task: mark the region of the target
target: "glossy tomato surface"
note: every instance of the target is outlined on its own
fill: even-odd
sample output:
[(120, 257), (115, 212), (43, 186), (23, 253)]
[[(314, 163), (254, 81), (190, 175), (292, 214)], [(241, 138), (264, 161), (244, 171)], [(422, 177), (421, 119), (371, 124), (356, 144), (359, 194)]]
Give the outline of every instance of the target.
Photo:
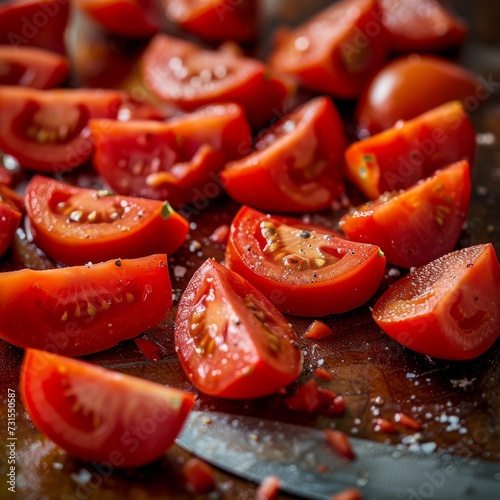
[(328, 97), (320, 97), (310, 101), (284, 117), (261, 136), (255, 145), (256, 151), (235, 162), (229, 163), (220, 175), (225, 189), (232, 198), (239, 202), (263, 210), (278, 212), (303, 212), (319, 210), (330, 206), (343, 190), (343, 153), (347, 143), (342, 122), (334, 106)]
[(487, 83), (482, 82), (469, 71), (458, 65), (441, 57), (426, 55), (411, 54), (391, 61), (378, 72), (368, 84), (362, 94), (356, 108), (356, 116), (360, 128), (374, 134), (393, 126), (399, 120), (408, 120), (433, 108), (450, 101), (457, 100), (463, 101), (467, 111), (474, 111), (495, 89)]
[(182, 365), (190, 381), (203, 393), (225, 398), (238, 399), (252, 398), (272, 394), (290, 384), (300, 375), (302, 367), (302, 355), (292, 328), (274, 306), (255, 288), (234, 272), (211, 260), (207, 260), (196, 272), (187, 287), (180, 301), (175, 328), (175, 345)]
[(384, 253), (389, 263), (406, 268), (422, 266), (454, 250), (466, 220), (471, 194), (471, 176), (469, 163), (464, 160), (437, 171), (432, 177), (421, 181), (407, 190), (385, 195), (375, 201), (357, 208), (352, 212), (342, 217), (339, 224), (344, 233), (353, 240), (378, 245)]
[(71, 186), (43, 176), (35, 176), (28, 185), (25, 196), (26, 209), (35, 242), (53, 259), (69, 265), (77, 265), (89, 262), (96, 263), (115, 258), (133, 258), (146, 256), (155, 253), (173, 254), (182, 244), (188, 232), (188, 223), (183, 217), (173, 210), (167, 202), (115, 195), (108, 192)]
[[(169, 201), (175, 208), (186, 203), (198, 203), (222, 192), (217, 174), (228, 161), (240, 158), (251, 142), (251, 131), (243, 110), (238, 104), (213, 104), (205, 107), (198, 111), (162, 122), (144, 121), (131, 121), (91, 120), (90, 126), (95, 147), (93, 162), (96, 169), (111, 188), (119, 193)], [(216, 185), (216, 191), (207, 188)]]
[(294, 90), (294, 86), (289, 80), (277, 76), (258, 60), (241, 56), (229, 51), (220, 50), (216, 51), (203, 49), (193, 43), (159, 33), (155, 36), (146, 49), (141, 62), (141, 70), (145, 84), (161, 99), (175, 104), (185, 110), (192, 110), (210, 103), (225, 102), (237, 102), (243, 106), (253, 127), (263, 127), (271, 118), (284, 112), (290, 95)]
[(247, 207), (242, 207), (233, 220), (226, 251), (225, 262), (228, 267), (241, 275), (270, 299), (281, 312), (299, 316), (322, 316), (344, 312), (356, 308), (370, 299), (380, 285), (385, 269), (386, 260), (378, 246), (353, 242), (330, 230), (304, 223), (297, 219), (267, 215)]
[(103, 470), (119, 468), (140, 466), (162, 457), (174, 442), (194, 402), (194, 395), (163, 385), (96, 366), (89, 363), (29, 348), (25, 354), (21, 370), (21, 392), (23, 401), (33, 422), (41, 432), (74, 457), (102, 465)]
[(69, 75), (69, 62), (67, 58), (61, 55), (43, 49), (30, 47), (22, 47), (0, 46), (0, 85), (17, 85), (40, 89), (46, 89), (59, 86), (65, 82)]
[(395, 52), (411, 52), (442, 51), (460, 45), (467, 35), (467, 27), (464, 21), (460, 19), (445, 7), (443, 3), (437, 0), (380, 0), (383, 15), (384, 25), (387, 31), (391, 50)]
[(111, 33), (117, 35), (140, 38), (152, 36), (161, 28), (161, 17), (159, 9), (156, 3), (152, 0), (74, 0), (75, 5), (89, 16), (106, 30)]
[(76, 168), (90, 158), (93, 146), (89, 138), (88, 122), (90, 118), (116, 118), (122, 98), (122, 93), (118, 91), (105, 90), (67, 89), (39, 90), (9, 86), (0, 87), (0, 149), (16, 158), (23, 168), (44, 172), (56, 173)]
[(165, 316), (172, 304), (172, 291), (166, 255), (155, 255), (137, 259), (107, 261), (100, 264), (36, 271), (28, 269), (0, 273), (0, 337), (12, 344), (22, 348), (35, 348), (70, 356), (79, 356), (108, 349), (123, 340), (135, 337), (147, 328), (156, 326)]
[(0, 256), (4, 254), (12, 241), (15, 232), (19, 226), (22, 216), (20, 212), (4, 201), (2, 196), (0, 194)]
[(420, 180), (430, 176), (436, 170), (444, 167), (453, 162), (465, 159), (473, 164), (476, 154), (476, 133), (474, 127), (460, 102), (454, 101), (442, 105), (407, 121), (401, 121), (391, 128), (350, 145), (345, 152), (346, 168), (346, 175), (368, 199), (375, 199), (387, 192), (408, 188)]
[(484, 353), (495, 341), (500, 333), (500, 267), (492, 244), (484, 244), (462, 249), (446, 255), (411, 273), (393, 285), (377, 302), (373, 311), (373, 317), (380, 327), (395, 340), (411, 349), (431, 357), (454, 360), (462, 360), (471, 359)]
[(166, 16), (184, 30), (195, 35), (206, 42), (219, 42), (227, 40), (234, 40), (238, 42), (247, 43), (255, 41), (258, 33), (258, 23), (257, 0), (166, 0), (162, 0)]
[(304, 87), (317, 92), (330, 94), (336, 97), (352, 99), (358, 96), (367, 80), (387, 58), (388, 44), (379, 6), (377, 0), (343, 0), (334, 3), (295, 29), (287, 33), (281, 33), (277, 38), (277, 43), (270, 57), (271, 66), (283, 72), (296, 76)]

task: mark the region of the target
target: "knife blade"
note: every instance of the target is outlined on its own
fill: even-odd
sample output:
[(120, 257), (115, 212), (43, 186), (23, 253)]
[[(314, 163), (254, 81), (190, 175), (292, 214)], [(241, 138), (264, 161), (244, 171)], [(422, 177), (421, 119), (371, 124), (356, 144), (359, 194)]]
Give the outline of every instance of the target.
[(485, 500), (500, 498), (500, 464), (491, 463), (474, 458), (454, 456), (444, 453), (429, 453), (421, 450), (413, 451), (402, 445), (389, 445), (351, 437), (351, 443), (358, 458), (348, 463), (335, 453), (321, 430), (291, 424), (245, 416), (206, 411), (192, 411), (177, 441), (179, 446), (212, 464), (233, 474), (258, 483), (268, 476), (279, 476), (282, 491), (304, 498), (323, 500), (330, 499), (332, 495), (347, 488), (358, 487), (362, 492), (364, 500), (445, 500), (480, 499)]

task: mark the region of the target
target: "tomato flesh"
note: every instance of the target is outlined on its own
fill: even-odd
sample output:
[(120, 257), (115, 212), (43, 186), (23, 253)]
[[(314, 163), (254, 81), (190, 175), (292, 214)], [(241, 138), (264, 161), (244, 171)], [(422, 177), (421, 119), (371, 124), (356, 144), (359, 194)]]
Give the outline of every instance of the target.
[(459, 250), (448, 254), (416, 270), (394, 284), (377, 302), (373, 310), (373, 318), (386, 333), (401, 344), (413, 350), (431, 357), (453, 360), (464, 360), (474, 358), (482, 354), (493, 345), (500, 333), (500, 267), (493, 246), (489, 243)]
[(46, 350), (69, 356), (78, 356), (101, 351), (116, 345), (120, 341), (134, 337), (163, 320), (172, 303), (172, 289), (165, 255), (156, 255), (132, 260), (115, 260), (95, 265), (37, 271), (27, 269), (0, 273), (0, 337), (12, 344), (22, 348), (33, 348)]
[(42, 176), (35, 176), (28, 185), (25, 196), (26, 208), (35, 242), (52, 258), (69, 265), (77, 265), (89, 262), (99, 262), (114, 258), (135, 258), (157, 253), (173, 253), (183, 244), (188, 231), (188, 222), (166, 203), (147, 199), (113, 195), (108, 192), (71, 186)]
[(328, 7), (297, 28), (279, 37), (277, 45), (269, 58), (271, 66), (285, 73), (296, 76), (304, 87), (317, 92), (330, 94), (337, 97), (350, 99), (358, 96), (362, 89), (366, 80), (386, 60), (388, 45), (385, 32), (380, 22), (380, 9), (376, 0), (341, 0)]
[(273, 116), (284, 112), (289, 96), (294, 91), (294, 86), (289, 80), (276, 76), (262, 62), (223, 50), (213, 51), (203, 49), (192, 43), (161, 34), (155, 36), (146, 49), (141, 62), (141, 71), (145, 83), (157, 97), (167, 102), (174, 103), (182, 109), (189, 111), (211, 103), (222, 102), (237, 102), (244, 107), (251, 125), (256, 128), (265, 125)]
[(474, 128), (461, 103), (454, 101), (440, 106), (405, 122), (401, 121), (390, 129), (352, 144), (345, 150), (346, 170), (347, 176), (368, 199), (375, 199), (387, 192), (408, 188), (418, 181), (431, 175), (438, 169), (465, 158), (473, 164), (476, 152), (476, 134)]
[(21, 220), (22, 214), (10, 205), (2, 200), (2, 196), (0, 194), (0, 256), (4, 254), (7, 249), (10, 245), (14, 236), (15, 232), (19, 226)]
[(259, 139), (255, 146), (256, 151), (235, 162), (229, 163), (221, 173), (221, 178), (225, 189), (232, 198), (239, 202), (259, 209), (280, 212), (302, 212), (319, 210), (330, 206), (343, 190), (343, 152), (347, 142), (340, 117), (330, 99), (326, 97), (320, 97), (308, 102), (284, 117)]
[(198, 111), (162, 122), (140, 121), (125, 122), (105, 120), (92, 120), (90, 126), (95, 146), (93, 161), (95, 167), (109, 186), (117, 192), (126, 195), (141, 196), (149, 198), (167, 200), (175, 207), (194, 202), (203, 195), (207, 184), (218, 182), (217, 172), (221, 170), (226, 162), (241, 157), (241, 149), (251, 141), (251, 132), (242, 108), (236, 104), (220, 104), (208, 106)]
[(225, 264), (244, 277), (271, 300), (281, 312), (299, 316), (321, 316), (344, 312), (362, 305), (375, 293), (382, 279), (386, 261), (378, 246), (349, 241), (338, 234), (318, 226), (303, 223), (299, 220), (278, 216), (269, 216), (248, 207), (243, 207), (234, 218), (226, 250)]
[(262, 294), (235, 273), (209, 259), (196, 272), (182, 296), (179, 306), (175, 329), (175, 344), (182, 365), (190, 381), (203, 393), (224, 398), (239, 399), (258, 397), (271, 394), (293, 382), (302, 372), (302, 356), (294, 333), (287, 321)]
[(89, 138), (88, 122), (90, 118), (115, 118), (122, 99), (122, 92), (78, 89), (65, 89), (43, 90), (4, 86), (0, 90), (0, 110), (2, 117), (0, 124), (0, 149), (16, 158), (23, 168), (49, 173), (55, 173), (72, 169), (82, 164), (90, 158), (93, 146)]
[(88, 461), (96, 462), (111, 469), (140, 466), (162, 457), (175, 440), (194, 402), (195, 395), (153, 382), (102, 368), (89, 363), (29, 348), (25, 354), (21, 370), (21, 392), (23, 401), (33, 422), (41, 432), (74, 457)]
[(436, 172), (433, 176), (404, 191), (383, 196), (376, 201), (359, 207), (353, 212), (342, 217), (340, 221), (340, 226), (344, 233), (352, 240), (374, 244), (380, 246), (388, 261), (395, 265), (407, 268), (422, 266), (451, 251), (455, 248), (466, 219), (471, 195), (471, 178), (469, 162), (461, 161)]

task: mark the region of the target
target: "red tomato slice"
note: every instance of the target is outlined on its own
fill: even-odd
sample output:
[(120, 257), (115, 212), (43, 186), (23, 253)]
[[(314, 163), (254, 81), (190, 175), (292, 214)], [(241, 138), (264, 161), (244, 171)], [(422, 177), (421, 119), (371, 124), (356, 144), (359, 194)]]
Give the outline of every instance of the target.
[(474, 358), (482, 354), (493, 345), (500, 332), (500, 268), (493, 246), (489, 243), (459, 250), (444, 256), (409, 274), (393, 285), (377, 302), (373, 311), (373, 318), (386, 333), (401, 344), (413, 350), (431, 357), (453, 360), (464, 360)]
[(411, 52), (440, 51), (460, 45), (467, 35), (467, 29), (465, 23), (450, 12), (438, 0), (380, 0), (383, 14), (384, 25), (389, 35), (391, 50), (395, 52)]
[(42, 172), (59, 172), (72, 169), (82, 164), (90, 158), (93, 146), (89, 138), (88, 122), (90, 118), (116, 118), (122, 98), (121, 92), (77, 89), (40, 90), (5, 86), (0, 89), (0, 111), (2, 115), (0, 122), (0, 149), (16, 157), (23, 167)]
[(378, 245), (385, 254), (387, 261), (395, 265), (407, 268), (422, 266), (451, 251), (455, 248), (466, 219), (471, 193), (471, 179), (469, 162), (461, 161), (436, 172), (433, 176), (419, 183), (405, 191), (382, 197), (376, 201), (362, 206), (341, 218), (340, 226), (344, 233), (352, 240)]
[(354, 98), (359, 95), (367, 79), (386, 60), (388, 45), (377, 0), (342, 0), (333, 4), (294, 30), (280, 36), (277, 45), (270, 57), (270, 65), (283, 72), (298, 77), (303, 86), (314, 91), (326, 93), (343, 98)]
[(358, 102), (356, 116), (359, 126), (372, 134), (377, 133), (392, 126), (399, 120), (407, 120), (412, 118), (440, 105), (453, 100), (459, 100), (465, 103), (468, 110), (473, 110), (478, 107), (480, 102), (486, 98), (488, 91), (473, 74), (462, 67), (444, 59), (435, 56), (411, 54), (397, 59), (389, 63), (376, 74), (366, 87)]
[(184, 110), (192, 110), (204, 105), (216, 102), (237, 102), (245, 108), (249, 121), (253, 127), (260, 127), (267, 123), (274, 115), (283, 113), (289, 96), (294, 89), (289, 81), (278, 77), (269, 71), (263, 63), (257, 60), (240, 56), (228, 51), (212, 51), (203, 49), (192, 43), (162, 34), (154, 37), (143, 55), (141, 68), (144, 82), (159, 98), (175, 104)]
[(291, 383), (300, 375), (302, 367), (302, 356), (295, 335), (288, 322), (260, 292), (235, 273), (211, 260), (207, 260), (193, 276), (180, 301), (175, 329), (175, 344), (182, 365), (190, 381), (202, 392), (209, 395), (234, 399), (252, 398), (272, 394)]
[(319, 97), (303, 105), (283, 118), (263, 135), (255, 145), (256, 151), (240, 160), (228, 164), (221, 174), (223, 185), (230, 196), (237, 201), (264, 210), (279, 212), (302, 212), (320, 210), (331, 205), (343, 189), (343, 152), (347, 143), (342, 122), (331, 100), (326, 97)]
[(146, 38), (155, 34), (161, 28), (161, 17), (159, 9), (155, 1), (151, 0), (75, 0), (75, 5), (112, 34), (137, 38)]
[(321, 316), (344, 312), (362, 305), (374, 294), (381, 282), (385, 269), (386, 260), (378, 246), (349, 241), (333, 231), (290, 218), (266, 215), (244, 206), (234, 218), (226, 250), (226, 265), (241, 275), (270, 299), (281, 312), (299, 316)]
[(10, 245), (21, 220), (22, 214), (7, 203), (2, 200), (2, 196), (0, 194), (0, 256), (4, 254), (7, 249)]
[(191, 33), (208, 42), (221, 42), (228, 39), (246, 43), (255, 41), (258, 32), (257, 15), (257, 0), (251, 0), (197, 0), (162, 0), (167, 18), (177, 24), (184, 30)]
[(456, 100), (433, 109), (406, 122), (398, 122), (394, 127), (366, 139), (353, 143), (345, 152), (347, 176), (368, 199), (375, 199), (389, 191), (404, 189), (429, 176), (438, 169), (446, 166), (453, 162), (466, 159), (473, 163), (476, 151), (476, 132), (461, 103)]
[(69, 63), (67, 58), (49, 51), (43, 49), (27, 47), (22, 47), (0, 46), (0, 85), (16, 85), (41, 89), (46, 89), (59, 86), (66, 81), (69, 75)]
[(33, 422), (41, 432), (74, 457), (98, 463), (105, 470), (112, 470), (118, 467), (137, 467), (162, 457), (174, 442), (194, 402), (195, 395), (146, 380), (109, 370), (84, 362), (28, 348), (23, 360), (20, 385), (23, 402)]
[(172, 304), (172, 291), (166, 255), (155, 255), (133, 260), (114, 260), (99, 264), (38, 271), (27, 269), (16, 271), (0, 273), (0, 337), (17, 347), (41, 349), (69, 356), (79, 356), (108, 349), (123, 340), (135, 337), (148, 328), (156, 326), (165, 316)]
[(157, 253), (171, 254), (181, 246), (188, 232), (188, 222), (172, 209), (167, 202), (114, 195), (108, 192), (71, 186), (42, 176), (35, 176), (30, 182), (26, 190), (25, 199), (26, 208), (35, 242), (52, 258), (69, 265), (77, 265), (89, 262), (99, 262), (114, 258), (135, 258)]
[(0, 165), (0, 187), (7, 186), (12, 186), (12, 185), (14, 181), (14, 177), (13, 172), (2, 165)]
[[(171, 119), (166, 122), (138, 121), (125, 122), (105, 120), (92, 120), (90, 125), (94, 142), (96, 146), (93, 161), (95, 167), (106, 182), (118, 193), (157, 199), (168, 199), (171, 204), (176, 207), (186, 203), (196, 202), (197, 198), (209, 199), (222, 192), (217, 174), (223, 167), (226, 162), (241, 157), (242, 153), (251, 141), (251, 132), (242, 108), (236, 104), (220, 104), (208, 106), (196, 112)], [(217, 192), (205, 192), (207, 185), (215, 184)]]
[(39, 47), (61, 54), (65, 53), (64, 37), (69, 15), (70, 2), (65, 0), (13, 0), (0, 3), (0, 44), (9, 45), (15, 49), (27, 46)]

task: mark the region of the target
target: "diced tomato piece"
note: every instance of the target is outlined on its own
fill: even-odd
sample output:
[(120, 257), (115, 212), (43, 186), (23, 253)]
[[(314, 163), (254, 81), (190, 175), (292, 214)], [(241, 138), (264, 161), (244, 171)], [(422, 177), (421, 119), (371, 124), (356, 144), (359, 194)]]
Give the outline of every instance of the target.
[(286, 399), (286, 404), (289, 409), (300, 411), (305, 411), (309, 413), (313, 413), (318, 409), (322, 402), (316, 381), (314, 379), (310, 379), (302, 384), (294, 395)]
[(333, 376), (329, 371), (323, 368), (316, 368), (315, 372), (315, 376), (320, 379), (327, 380), (333, 380), (334, 377)]
[(359, 489), (355, 488), (350, 488), (343, 490), (333, 495), (330, 500), (362, 500), (362, 493)]
[(215, 486), (215, 482), (214, 473), (212, 467), (206, 462), (197, 458), (190, 458), (183, 464), (182, 471), (187, 490), (192, 494), (196, 495), (200, 495), (208, 493), (214, 490)]
[(280, 478), (276, 476), (269, 476), (264, 478), (258, 487), (255, 496), (255, 500), (274, 500), (277, 498), (281, 484)]
[(406, 414), (400, 412), (396, 412), (394, 416), (394, 421), (402, 426), (407, 428), (413, 430), (417, 431), (421, 429), (422, 425), (422, 424), (415, 419), (411, 417)]
[(351, 444), (349, 437), (342, 431), (328, 428), (324, 429), (324, 433), (328, 442), (336, 453), (348, 461), (351, 461), (356, 458), (356, 456)]
[(398, 431), (396, 427), (391, 422), (386, 419), (382, 418), (375, 418), (374, 420), (373, 418), (374, 430), (375, 432), (388, 433), (397, 433)]
[(227, 242), (229, 235), (230, 228), (227, 224), (223, 224), (223, 225), (217, 227), (209, 237), (209, 240), (214, 243), (223, 244), (227, 243)]
[(11, 243), (15, 233), (20, 224), (22, 214), (7, 203), (3, 201), (0, 195), (0, 256), (3, 255)]
[(321, 340), (329, 337), (333, 335), (332, 329), (322, 322), (318, 320), (314, 320), (309, 327), (304, 335), (305, 338), (317, 340)]

